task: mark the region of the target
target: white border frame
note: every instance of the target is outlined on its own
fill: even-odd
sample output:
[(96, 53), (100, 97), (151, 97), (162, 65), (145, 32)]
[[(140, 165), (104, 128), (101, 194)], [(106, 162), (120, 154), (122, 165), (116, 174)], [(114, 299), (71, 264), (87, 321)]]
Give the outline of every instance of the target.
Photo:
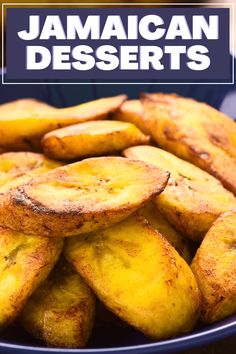
[[(80, 5), (95, 6), (99, 5), (106, 6), (117, 6), (121, 7), (130, 6), (153, 6), (158, 4), (156, 3), (101, 3), (82, 3), (84, 2), (70, 3), (17, 3), (11, 2), (13, 3), (2, 3), (2, 36), (1, 40), (2, 48), (2, 79), (1, 81), (2, 85), (115, 85), (173, 85), (187, 85), (191, 84), (198, 85), (232, 85), (235, 83), (234, 78), (234, 74), (235, 70), (234, 63), (232, 43), (234, 43), (235, 27), (234, 9), (235, 5), (234, 3), (220, 3), (215, 2), (213, 3), (209, 3), (208, 7), (218, 6), (219, 7), (230, 8), (230, 17), (231, 21), (230, 26), (230, 51), (232, 55), (232, 82), (202, 82), (204, 83), (196, 82), (159, 82), (161, 83), (155, 82), (8, 82), (4, 81), (4, 77), (6, 73), (4, 65), (4, 51), (5, 47), (4, 38), (4, 23), (5, 19), (4, 17), (5, 7), (13, 5), (14, 6), (23, 6), (28, 5), (33, 6), (37, 5), (41, 6), (48, 5), (53, 6), (64, 5), (69, 6)], [(169, 3), (161, 2), (157, 5), (172, 6), (198, 6), (202, 2), (192, 3)]]

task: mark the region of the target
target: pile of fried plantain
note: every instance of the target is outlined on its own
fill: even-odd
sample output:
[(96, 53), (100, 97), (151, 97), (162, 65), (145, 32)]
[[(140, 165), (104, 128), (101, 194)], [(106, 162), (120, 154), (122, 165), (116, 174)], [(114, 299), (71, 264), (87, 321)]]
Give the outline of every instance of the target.
[(14, 322), (50, 347), (81, 348), (88, 346), (91, 334), (105, 323), (115, 331), (118, 325), (124, 331), (131, 326), (152, 340), (164, 340), (192, 331), (197, 323), (214, 323), (236, 312), (236, 200), (235, 195), (236, 157), (235, 122), (205, 104), (173, 95), (145, 94), (138, 100), (126, 100), (126, 95), (104, 98), (67, 108), (57, 108), (33, 99), (24, 99), (4, 104), (0, 106), (0, 287), (0, 329)]

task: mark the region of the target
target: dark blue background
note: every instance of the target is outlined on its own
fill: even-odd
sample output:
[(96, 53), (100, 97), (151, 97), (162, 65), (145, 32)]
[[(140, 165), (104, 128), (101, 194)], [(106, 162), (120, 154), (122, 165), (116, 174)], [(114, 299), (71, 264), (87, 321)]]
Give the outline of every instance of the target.
[(230, 107), (227, 105), (225, 113), (236, 119), (236, 84), (232, 85), (203, 85), (199, 84), (195, 85), (163, 85), (161, 84), (139, 85), (65, 85), (61, 84), (57, 85), (47, 85), (45, 81), (45, 85), (0, 85), (0, 104), (3, 103), (20, 98), (31, 97), (39, 99), (59, 107), (63, 107), (77, 104), (91, 100), (103, 97), (115, 95), (122, 93), (126, 94), (131, 98), (138, 98), (140, 92), (155, 92), (176, 93), (188, 97), (192, 97), (198, 100), (203, 101), (219, 109), (226, 96), (230, 95), (232, 96)]
[[(230, 82), (232, 78), (231, 71), (231, 62), (229, 58), (229, 8), (138, 8), (134, 9), (127, 8), (93, 9), (95, 8), (85, 9), (70, 9), (46, 8), (48, 9), (7, 8), (7, 73), (5, 80), (25, 80), (59, 79), (65, 81), (69, 80), (83, 81), (95, 79), (108, 82), (112, 80), (127, 80), (133, 82), (154, 80), (157, 82)], [(55, 15), (60, 15), (64, 26), (65, 24), (66, 15), (80, 15), (83, 22), (89, 14), (98, 15), (102, 15), (102, 22), (104, 22), (107, 15), (112, 14), (121, 15), (125, 23), (126, 16), (136, 14), (140, 17), (149, 14), (159, 14), (165, 21), (165, 28), (167, 28), (172, 15), (185, 15), (191, 30), (191, 19), (193, 14), (204, 15), (208, 18), (209, 15), (219, 15), (219, 40), (207, 40), (205, 37), (201, 40), (180, 40), (182, 39), (169, 40), (161, 39), (157, 41), (148, 41), (142, 38), (136, 41), (132, 40), (127, 41), (119, 40), (102, 40), (96, 41), (88, 40), (84, 41), (80, 40), (57, 40), (53, 38), (49, 40), (40, 40), (26, 41), (22, 40), (18, 37), (17, 32), (28, 28), (28, 19), (29, 15), (40, 15), (44, 20), (48, 14)], [(181, 70), (169, 70), (169, 55), (164, 55), (163, 62), (165, 69), (161, 71), (156, 71), (152, 69), (148, 71), (127, 70), (123, 71), (118, 69), (111, 71), (101, 71), (96, 68), (89, 71), (82, 72), (74, 69), (63, 71), (59, 70), (53, 71), (51, 67), (38, 71), (30, 71), (25, 70), (25, 49), (26, 45), (42, 45), (50, 48), (54, 45), (70, 45), (73, 47), (81, 44), (85, 44), (95, 48), (102, 45), (107, 44), (116, 46), (125, 45), (156, 45), (162, 47), (165, 45), (185, 45), (188, 47), (199, 44), (204, 45), (209, 49), (209, 55), (212, 63), (208, 69), (201, 71), (194, 71), (189, 69), (185, 63), (189, 60), (185, 54), (181, 54), (182, 62), (182, 66)]]

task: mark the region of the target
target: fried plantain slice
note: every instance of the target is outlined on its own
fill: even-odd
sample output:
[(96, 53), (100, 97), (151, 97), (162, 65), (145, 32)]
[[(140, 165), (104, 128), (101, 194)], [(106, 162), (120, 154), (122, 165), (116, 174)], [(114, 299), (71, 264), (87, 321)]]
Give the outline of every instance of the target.
[(2, 104), (0, 106), (0, 119), (5, 116), (6, 116), (12, 112), (16, 112), (14, 113), (17, 114), (22, 115), (24, 111), (28, 113), (29, 112), (35, 113), (38, 111), (46, 111), (46, 112), (55, 110), (55, 108), (46, 103), (43, 102), (32, 98), (23, 98), (25, 99), (20, 99)]
[(156, 206), (153, 202), (149, 202), (137, 211), (138, 215), (140, 215), (147, 219), (151, 226), (167, 239), (168, 242), (175, 248), (182, 258), (184, 258), (187, 263), (190, 263), (192, 257), (191, 256), (190, 246), (188, 241), (189, 240), (185, 238), (173, 228), (161, 214), (158, 210)]
[(71, 107), (63, 108), (59, 109), (51, 106), (46, 105), (40, 102), (32, 100), (22, 100), (9, 103), (0, 106), (0, 134), (1, 138), (0, 147), (0, 151), (39, 150), (41, 146), (40, 142), (43, 136), (50, 131), (66, 126), (91, 120), (106, 118), (108, 114), (115, 111), (123, 103), (126, 98), (125, 95), (104, 98)]
[(109, 226), (125, 218), (153, 197), (163, 191), (169, 177), (168, 173), (157, 168), (139, 161), (134, 161), (120, 157), (99, 157), (85, 160), (56, 169), (38, 178), (32, 179), (27, 183), (15, 189), (4, 194), (0, 201), (0, 224), (25, 233), (48, 236), (71, 236)]
[(140, 100), (127, 100), (120, 106), (118, 110), (113, 113), (112, 118), (112, 119), (120, 121), (129, 122), (135, 125), (142, 131), (146, 134), (149, 135), (150, 133), (148, 128), (148, 124), (145, 121), (144, 113), (142, 104)]
[(153, 138), (159, 146), (196, 165), (219, 179), (226, 188), (236, 194), (236, 181), (235, 177), (236, 169), (236, 125), (234, 121), (224, 114), (211, 107), (204, 103), (197, 102), (195, 100), (174, 95), (162, 94), (153, 94), (149, 95), (144, 95), (142, 98), (145, 119), (148, 124), (149, 130)]
[(85, 347), (90, 336), (93, 326), (95, 311), (95, 298), (92, 292), (77, 273), (71, 267), (66, 261), (61, 259), (47, 279), (34, 293), (27, 303), (22, 313), (21, 320), (24, 328), (35, 337), (44, 341), (49, 347), (78, 348)]
[(63, 160), (81, 158), (93, 156), (98, 156), (111, 153), (118, 152), (130, 146), (142, 144), (147, 144), (149, 141), (149, 137), (145, 135), (133, 124), (117, 121), (102, 120), (98, 121), (94, 121), (73, 125), (50, 132), (43, 137), (42, 144), (44, 152), (49, 157)]
[(30, 179), (36, 177), (57, 167), (63, 166), (61, 162), (50, 160), (41, 154), (30, 152), (8, 152), (0, 155), (0, 193), (4, 192), (11, 188), (17, 187)]
[(222, 214), (215, 222), (206, 235), (195, 256), (192, 265), (192, 269), (195, 275), (202, 293), (203, 299), (203, 304), (201, 317), (204, 322), (211, 323), (218, 321), (236, 312), (236, 210)]
[(0, 328), (4, 327), (13, 321), (18, 315), (23, 308), (28, 299), (35, 289), (39, 286), (41, 282), (45, 280), (51, 270), (54, 266), (61, 252), (63, 244), (63, 239), (50, 239), (39, 236), (31, 236), (16, 232), (8, 229), (0, 228), (0, 301), (1, 305), (0, 316)]
[(152, 228), (145, 219), (134, 214), (122, 222), (106, 229), (68, 239), (65, 246), (65, 255), (68, 261), (73, 265), (106, 307), (122, 319), (153, 339), (165, 339), (191, 330), (194, 326), (199, 315), (200, 303), (200, 293), (191, 269), (162, 235)]
[(195, 166), (163, 150), (149, 146), (138, 146), (129, 148), (123, 152), (124, 156), (151, 164), (170, 172), (170, 178), (164, 192), (159, 196), (155, 198), (155, 202), (159, 210), (162, 214), (169, 222), (175, 228), (184, 235), (195, 241), (201, 241), (205, 234), (220, 214), (236, 207), (236, 199), (233, 194), (226, 190), (217, 179)]

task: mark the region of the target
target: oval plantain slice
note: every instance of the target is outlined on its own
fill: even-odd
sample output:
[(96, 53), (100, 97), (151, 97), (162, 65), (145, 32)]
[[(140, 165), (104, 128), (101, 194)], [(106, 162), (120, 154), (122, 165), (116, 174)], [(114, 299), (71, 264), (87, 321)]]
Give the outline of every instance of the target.
[(31, 236), (16, 232), (8, 229), (0, 228), (0, 301), (1, 305), (0, 316), (0, 328), (4, 327), (13, 321), (18, 315), (23, 308), (28, 299), (35, 289), (39, 286), (41, 282), (45, 280), (51, 270), (54, 266), (61, 252), (63, 244), (63, 239), (50, 239), (39, 236)]
[(137, 211), (138, 215), (140, 215), (147, 219), (151, 226), (165, 237), (170, 244), (175, 248), (182, 258), (184, 258), (187, 263), (190, 263), (191, 259), (191, 252), (189, 242), (189, 240), (185, 238), (172, 227), (162, 215), (158, 210), (156, 206), (153, 202), (149, 202)]
[(203, 301), (202, 312), (201, 316), (203, 321), (207, 323), (212, 323), (220, 320), (236, 312), (236, 210), (222, 214), (215, 222), (206, 235), (195, 256), (192, 265), (192, 269), (195, 275), (202, 293)]
[(145, 121), (144, 117), (144, 113), (142, 104), (140, 100), (127, 100), (121, 105), (117, 111), (113, 113), (112, 118), (113, 119), (120, 121), (129, 122), (135, 125), (142, 131), (149, 136), (149, 132), (148, 125)]
[(139, 161), (134, 161), (120, 157), (99, 157), (85, 160), (56, 169), (38, 178), (32, 179), (27, 183), (15, 189), (4, 194), (0, 202), (0, 224), (22, 232), (47, 236), (71, 236), (109, 226), (125, 218), (141, 206), (151, 198), (163, 191), (169, 177), (168, 173), (157, 168)]
[(27, 303), (21, 315), (21, 322), (26, 330), (35, 337), (44, 341), (48, 346), (68, 348), (78, 348), (85, 347), (90, 336), (93, 325), (95, 312), (95, 298), (92, 292), (77, 273), (71, 267), (66, 261), (61, 259), (44, 283), (37, 289)]
[(17, 101), (0, 106), (0, 134), (1, 138), (0, 145), (0, 151), (40, 150), (41, 146), (40, 142), (42, 138), (47, 132), (69, 125), (97, 119), (104, 119), (112, 112), (119, 108), (126, 98), (125, 94), (117, 96), (104, 98), (89, 102), (84, 103), (77, 106), (62, 108), (59, 109), (51, 106), (46, 105), (42, 102), (26, 100), (26, 102), (21, 102)]
[(236, 180), (235, 176), (236, 166), (236, 123), (226, 115), (210, 106), (204, 103), (172, 94), (146, 94), (142, 96), (145, 121), (153, 138), (159, 146), (196, 165), (214, 176), (220, 180), (224, 186), (236, 195)]
[(143, 134), (135, 125), (124, 122), (99, 120), (101, 121), (92, 121), (74, 125), (53, 131), (45, 135), (42, 141), (43, 150), (46, 155), (52, 158), (64, 160), (71, 159), (80, 159), (86, 157), (103, 155), (120, 151), (127, 147), (142, 144), (147, 144), (149, 141), (149, 137)]
[(9, 152), (7, 153), (0, 154), (0, 194), (8, 190), (8, 189), (16, 187), (22, 184), (32, 178), (40, 175), (62, 165), (62, 163), (48, 159), (44, 155), (36, 153), (28, 152)]
[(236, 198), (222, 186), (220, 182), (208, 173), (189, 163), (180, 159), (174, 155), (158, 148), (149, 146), (138, 146), (126, 149), (123, 154), (127, 157), (145, 162), (156, 166), (170, 172), (170, 178), (164, 192), (159, 196), (155, 198), (155, 202), (159, 210), (168, 221), (171, 224), (184, 235), (195, 241), (201, 241), (205, 234), (220, 214), (236, 207)]
[(192, 330), (198, 318), (200, 307), (200, 293), (196, 281), (190, 268), (187, 264), (161, 234), (152, 228), (145, 219), (134, 214), (122, 222), (106, 229), (68, 239), (65, 246), (65, 257), (73, 265), (106, 307), (122, 319), (153, 339), (165, 339)]

